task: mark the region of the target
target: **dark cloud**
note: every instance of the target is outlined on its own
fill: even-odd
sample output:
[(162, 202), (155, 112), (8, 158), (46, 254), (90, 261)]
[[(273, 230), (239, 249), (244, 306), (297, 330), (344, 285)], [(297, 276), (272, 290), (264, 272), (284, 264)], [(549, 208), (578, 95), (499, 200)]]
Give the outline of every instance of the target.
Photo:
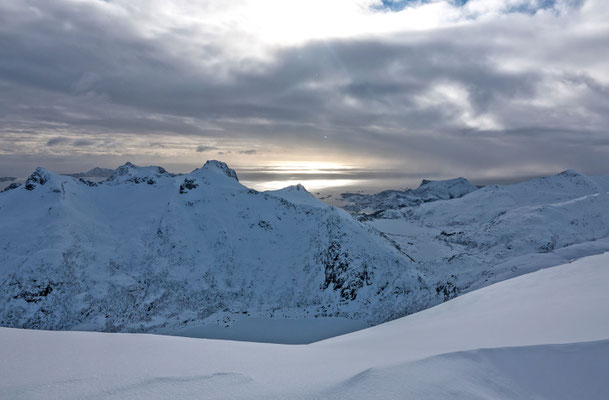
[(253, 155), (257, 153), (257, 151), (252, 149), (250, 150), (245, 150), (239, 151), (240, 154), (249, 155)]
[(206, 152), (214, 150), (217, 150), (217, 147), (213, 146), (198, 145), (196, 149), (196, 152)]
[(74, 146), (81, 147), (91, 146), (95, 144), (96, 143), (92, 141), (87, 139), (80, 139), (76, 140), (72, 143)]
[(70, 141), (70, 139), (62, 137), (56, 137), (49, 139), (46, 144), (48, 145), (46, 146), (54, 146), (69, 143)]

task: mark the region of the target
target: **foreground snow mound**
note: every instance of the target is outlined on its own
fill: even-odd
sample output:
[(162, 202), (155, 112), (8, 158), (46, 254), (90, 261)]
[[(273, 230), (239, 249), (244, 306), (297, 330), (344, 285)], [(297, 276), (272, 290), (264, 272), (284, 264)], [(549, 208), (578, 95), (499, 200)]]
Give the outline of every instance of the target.
[(604, 399), (609, 393), (606, 383), (609, 378), (609, 341), (600, 342), (473, 350), (447, 354), (384, 368), (371, 368), (353, 376), (309, 398), (338, 399), (374, 399), (378, 400), (409, 399), (460, 399), (464, 400), (485, 399), (545, 399), (552, 400), (591, 399)]
[(60, 175), (38, 168), (22, 187), (0, 194), (0, 325), (12, 327), (146, 332), (185, 328), (211, 322), (230, 325), (234, 314), (266, 318), (345, 317), (370, 323), (377, 323), (408, 314), (442, 301), (442, 296), (429, 286), (415, 264), (372, 229), (356, 221), (344, 211), (321, 204), (300, 186), (275, 193), (259, 193), (240, 184), (234, 171), (220, 161), (211, 161), (187, 175), (173, 175), (160, 167), (138, 167), (129, 163), (118, 168), (107, 181), (96, 183)]
[(478, 189), (465, 178), (457, 178), (455, 179), (437, 181), (427, 180), (423, 180), (417, 189), (395, 190), (386, 190), (376, 194), (341, 193), (341, 197), (348, 203), (344, 208), (352, 212), (359, 212), (365, 210), (372, 212), (379, 212), (390, 209), (398, 209), (415, 206), (425, 203), (441, 200), (459, 198)]
[(575, 399), (602, 400), (609, 398), (609, 294), (605, 287), (609, 279), (609, 254), (603, 254), (505, 281), (467, 294), (425, 311), (362, 331), (305, 346), (292, 346), (143, 335), (76, 332), (50, 332), (0, 328), (0, 393), (7, 399), (49, 398), (152, 399), (174, 398), (187, 399), (372, 399), (414, 398), (419, 399)]

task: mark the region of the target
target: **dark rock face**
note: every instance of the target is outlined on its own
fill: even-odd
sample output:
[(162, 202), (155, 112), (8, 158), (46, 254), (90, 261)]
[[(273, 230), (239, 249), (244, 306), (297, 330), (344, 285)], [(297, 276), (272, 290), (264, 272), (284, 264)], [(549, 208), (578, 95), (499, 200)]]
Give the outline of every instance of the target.
[(26, 179), (25, 185), (25, 189), (30, 191), (35, 189), (37, 185), (43, 185), (47, 182), (48, 178), (44, 172), (41, 168), (37, 168), (27, 180)]
[(188, 192), (188, 191), (196, 188), (199, 186), (195, 179), (191, 179), (185, 178), (183, 184), (180, 185), (179, 192), (180, 194), (184, 194)]
[(36, 303), (40, 302), (43, 298), (47, 296), (53, 291), (53, 287), (49, 284), (43, 285), (39, 284), (37, 285), (33, 285), (30, 289), (21, 288), (21, 291), (12, 297), (15, 299), (22, 299), (29, 303)]
[(340, 291), (340, 296), (343, 301), (355, 300), (359, 289), (366, 285), (370, 285), (372, 281), (372, 275), (370, 274), (366, 265), (364, 265), (360, 268), (356, 269), (351, 266), (351, 260), (348, 252), (342, 250), (339, 241), (332, 241), (325, 252), (320, 255), (320, 260), (324, 268), (325, 279), (321, 289), (327, 289), (330, 287), (334, 290)]
[(11, 183), (11, 184), (2, 190), (2, 192), (3, 192), (15, 189), (21, 186), (21, 184), (17, 183)]
[(447, 282), (440, 284), (439, 283), (436, 287), (436, 293), (439, 295), (443, 296), (443, 301), (447, 301), (458, 296), (458, 290), (456, 286), (451, 282), (447, 281)]
[(86, 184), (87, 186), (94, 187), (98, 186), (99, 185), (95, 182), (88, 180), (86, 180), (82, 178), (81, 178), (78, 180), (82, 183)]

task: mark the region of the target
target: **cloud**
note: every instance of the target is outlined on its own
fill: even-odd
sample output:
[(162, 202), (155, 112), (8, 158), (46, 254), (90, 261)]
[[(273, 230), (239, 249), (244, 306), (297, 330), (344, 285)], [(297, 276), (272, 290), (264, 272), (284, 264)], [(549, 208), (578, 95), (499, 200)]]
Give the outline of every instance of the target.
[(250, 150), (245, 150), (239, 151), (240, 154), (249, 155), (253, 155), (257, 153), (257, 151), (252, 149)]
[[(572, 167), (586, 171), (609, 171), (609, 150), (602, 140), (609, 135), (609, 59), (604, 56), (609, 36), (606, 26), (609, 5), (602, 0), (575, 1), (499, 0), (383, 2), (395, 11), (379, 10), (380, 0), (324, 2), (322, 14), (319, 1), (299, 2), (269, 10), (257, 1), (182, 3), (170, 10), (161, 2), (123, 2), (9, 0), (0, 3), (0, 150), (15, 155), (57, 153), (69, 142), (83, 151), (107, 151), (107, 157), (148, 156), (141, 143), (164, 143), (154, 148), (154, 155), (176, 163), (195, 152), (217, 151), (216, 147), (196, 143), (221, 143), (223, 148), (269, 147), (280, 151), (269, 152), (270, 157), (303, 159), (319, 157), (363, 162), (406, 170), (445, 171), (461, 175), (482, 170), (504, 175), (524, 169), (529, 173)], [(92, 146), (73, 137), (86, 135), (115, 146)], [(242, 24), (231, 24), (236, 15), (253, 16)], [(320, 23), (310, 23), (316, 14)]]
[(213, 146), (198, 145), (196, 149), (197, 152), (209, 152), (207, 151), (217, 150), (217, 147)]
[(76, 140), (72, 143), (74, 146), (81, 147), (91, 146), (95, 144), (96, 143), (92, 141), (87, 139), (80, 139)]
[(46, 144), (48, 145), (46, 146), (55, 146), (67, 143), (71, 141), (67, 138), (61, 137), (56, 137), (49, 139)]

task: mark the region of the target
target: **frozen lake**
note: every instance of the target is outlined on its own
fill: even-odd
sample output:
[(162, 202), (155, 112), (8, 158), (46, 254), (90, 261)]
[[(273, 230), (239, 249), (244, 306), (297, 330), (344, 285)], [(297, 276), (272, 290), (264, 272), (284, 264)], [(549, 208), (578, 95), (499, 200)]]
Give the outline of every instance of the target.
[(364, 322), (337, 317), (291, 319), (293, 318), (266, 318), (239, 316), (228, 326), (213, 324), (208, 324), (171, 331), (158, 331), (162, 334), (195, 338), (216, 339), (285, 344), (307, 344), (367, 328), (370, 326)]

